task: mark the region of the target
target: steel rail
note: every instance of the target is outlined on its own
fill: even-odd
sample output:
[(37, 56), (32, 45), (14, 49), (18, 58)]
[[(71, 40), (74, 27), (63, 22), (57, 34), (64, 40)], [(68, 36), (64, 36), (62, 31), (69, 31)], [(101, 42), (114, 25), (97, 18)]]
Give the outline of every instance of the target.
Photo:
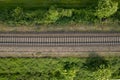
[(51, 36), (49, 35), (53, 36), (55, 35), (58, 36), (65, 36), (63, 35), (72, 36), (70, 35), (77, 36), (77, 35), (84, 36), (88, 36), (86, 35), (91, 36), (100, 36), (98, 35), (107, 36), (111, 35), (114, 36), (120, 36), (120, 33), (118, 32), (0, 32), (0, 36), (8, 36), (6, 35), (11, 36), (15, 36), (13, 35), (17, 36), (15, 35), (24, 36), (24, 35), (31, 36), (29, 35), (34, 36)]
[[(65, 47), (66, 47), (66, 49), (70, 47), (70, 48), (75, 47), (73, 48), (83, 47), (82, 49), (81, 51), (85, 51), (84, 50), (83, 48), (87, 47), (86, 48), (86, 50), (89, 46), (90, 48), (88, 51), (91, 49), (93, 50), (93, 48), (90, 47), (95, 47), (94, 48), (94, 51), (98, 49), (101, 49), (98, 51), (102, 50), (105, 51), (104, 47), (105, 48), (107, 48), (106, 52), (107, 51), (109, 50), (109, 47), (110, 49), (111, 52), (112, 50), (110, 47), (113, 47), (115, 49), (112, 49), (118, 51), (120, 51), (120, 33), (96, 33), (98, 32), (94, 33), (84, 33), (80, 32), (82, 33), (76, 32), (77, 33), (72, 32), (66, 33), (67, 32), (59, 33), (55, 32), (41, 33), (37, 32), (33, 33), (25, 32), (27, 33), (11, 33), (7, 32), (9, 33), (0, 33), (0, 49), (6, 48), (7, 50), (7, 47), (12, 48), (10, 47), (15, 47), (14, 51), (16, 48), (17, 47), (21, 48), (26, 47), (28, 48), (29, 47), (40, 48), (49, 47), (50, 49), (53, 48), (62, 47), (60, 48)], [(79, 51), (81, 50), (77, 50)]]

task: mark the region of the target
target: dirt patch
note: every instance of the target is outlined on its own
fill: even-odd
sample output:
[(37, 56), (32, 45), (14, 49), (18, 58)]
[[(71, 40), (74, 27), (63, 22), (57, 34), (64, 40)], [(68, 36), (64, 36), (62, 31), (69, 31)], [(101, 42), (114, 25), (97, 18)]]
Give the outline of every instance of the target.
[(101, 25), (97, 24), (98, 25), (90, 25), (78, 24), (74, 24), (60, 25), (46, 25), (32, 26), (11, 26), (0, 24), (0, 33), (1, 31), (4, 32), (12, 31), (10, 32), (24, 31), (24, 32), (29, 31), (45, 32), (48, 31), (66, 31), (64, 32), (73, 31), (81, 31), (79, 32), (83, 31), (81, 32), (86, 31), (90, 31), (88, 32), (93, 31), (93, 32), (96, 31), (94, 32), (99, 31), (105, 31), (103, 32), (110, 31), (120, 31), (120, 28), (118, 24), (112, 24), (111, 22), (111, 25), (107, 25), (107, 24), (102, 25), (102, 28)]
[(37, 57), (35, 58), (39, 57), (37, 58), (44, 57), (95, 57), (99, 56), (106, 57), (120, 57), (120, 52), (53, 52), (55, 53), (49, 52), (0, 52), (0, 57)]

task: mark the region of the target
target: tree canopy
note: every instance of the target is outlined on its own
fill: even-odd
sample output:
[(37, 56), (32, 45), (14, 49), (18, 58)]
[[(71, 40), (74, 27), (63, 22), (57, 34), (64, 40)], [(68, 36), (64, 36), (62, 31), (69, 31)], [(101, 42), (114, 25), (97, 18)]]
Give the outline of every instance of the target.
[(98, 6), (97, 6), (95, 15), (99, 18), (102, 19), (102, 18), (106, 18), (112, 15), (116, 12), (117, 12), (118, 6), (118, 2), (114, 2), (110, 0), (99, 0), (98, 2)]

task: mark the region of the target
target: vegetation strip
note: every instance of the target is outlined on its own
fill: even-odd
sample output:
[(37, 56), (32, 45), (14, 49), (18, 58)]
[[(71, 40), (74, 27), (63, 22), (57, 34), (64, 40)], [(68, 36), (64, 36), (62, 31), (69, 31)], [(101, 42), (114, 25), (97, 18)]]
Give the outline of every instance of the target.
[(0, 79), (3, 80), (8, 80), (6, 79), (13, 80), (19, 79), (26, 80), (32, 80), (30, 79), (38, 80), (42, 79), (43, 80), (50, 80), (48, 79), (55, 80), (62, 80), (60, 79), (69, 80), (91, 80), (106, 79), (104, 80), (111, 79), (120, 79), (120, 61), (119, 57), (111, 57), (105, 58), (98, 55), (96, 58), (61, 58), (0, 58)]
[[(38, 32), (45, 31), (120, 31), (119, 25), (120, 21), (120, 5), (119, 7), (120, 1), (116, 0), (95, 0), (91, 1), (87, 0), (67, 0), (57, 1), (51, 0), (50, 2), (45, 0), (46, 1), (37, 1), (39, 0), (32, 1), (30, 1), (34, 3), (28, 4), (29, 2), (28, 0), (22, 1), (24, 0), (19, 1), (7, 0), (3, 1), (0, 1), (0, 24), (2, 24), (1, 29), (1, 31), (40, 31)], [(3, 26), (2, 28), (3, 24), (5, 27), (7, 26), (6, 30)], [(11, 26), (13, 27), (10, 27)], [(21, 27), (18, 27), (19, 26)], [(68, 26), (70, 27), (67, 27)], [(16, 27), (18, 28), (15, 28)]]

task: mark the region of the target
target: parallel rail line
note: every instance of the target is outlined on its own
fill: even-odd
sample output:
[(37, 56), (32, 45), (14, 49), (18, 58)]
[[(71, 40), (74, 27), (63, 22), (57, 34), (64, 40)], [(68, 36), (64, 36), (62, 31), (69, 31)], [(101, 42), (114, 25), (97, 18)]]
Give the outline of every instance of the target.
[[(117, 48), (114, 50), (120, 51), (119, 46), (120, 48), (120, 33), (77, 33), (79, 32), (75, 33), (73, 32), (67, 33), (36, 33), (32, 32), (34, 33), (0, 33), (0, 46), (1, 50), (4, 46), (4, 48), (9, 47), (32, 47), (36, 48), (34, 47), (40, 48), (45, 47), (49, 48), (48, 47), (52, 48), (50, 47), (65, 47), (69, 48), (69, 47), (73, 48), (72, 47), (76, 48), (80, 47), (84, 46), (82, 47), (87, 47), (86, 50), (89, 47), (97, 47), (93, 49), (95, 50), (94, 51), (98, 48), (100, 47), (105, 48), (103, 47), (112, 49), (109, 47)], [(84, 51), (83, 49), (82, 51)]]
[[(100, 33), (94, 32), (96, 33), (78, 32), (60, 32), (61, 33), (56, 32), (40, 33), (36, 32), (26, 33), (22, 32), (18, 33), (13, 33), (7, 32), (9, 33), (0, 33), (0, 51), (29, 51), (27, 52), (32, 51), (63, 51), (61, 50), (66, 51), (120, 51), (120, 34), (119, 32), (115, 33), (116, 32), (109, 33), (111, 32), (105, 33)], [(32, 50), (33, 49), (35, 50)]]

